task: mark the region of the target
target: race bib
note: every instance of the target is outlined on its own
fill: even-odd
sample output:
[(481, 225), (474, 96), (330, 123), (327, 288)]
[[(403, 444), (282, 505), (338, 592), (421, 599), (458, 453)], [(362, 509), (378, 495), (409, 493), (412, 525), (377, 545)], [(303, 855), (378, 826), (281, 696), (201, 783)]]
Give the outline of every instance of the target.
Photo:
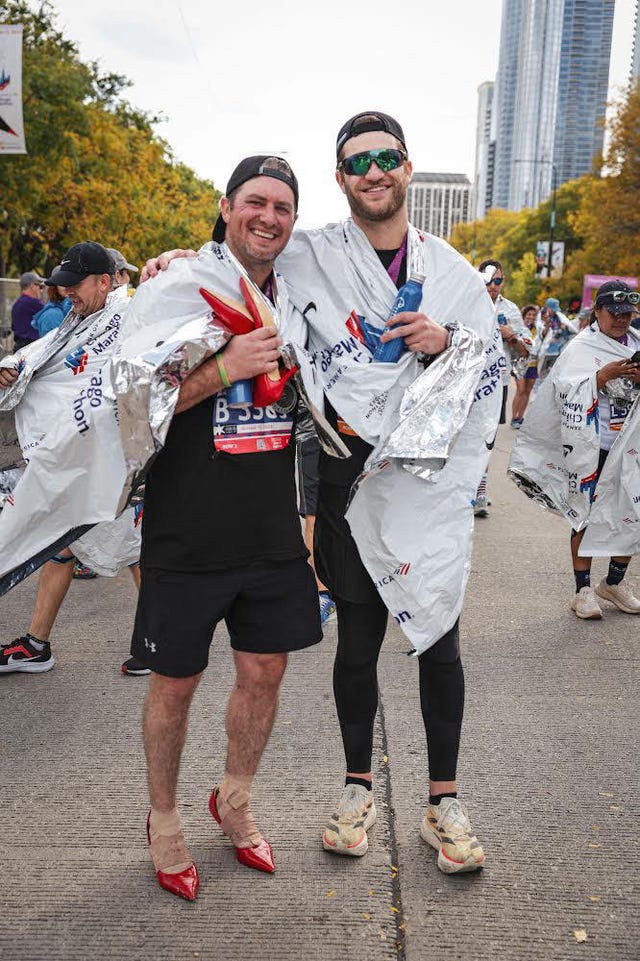
[(279, 411), (273, 407), (240, 409), (229, 408), (225, 392), (214, 397), (213, 422), (213, 437), (216, 450), (231, 454), (259, 453), (280, 450), (288, 446), (293, 428), (292, 414)]
[(617, 433), (621, 430), (630, 409), (631, 405), (618, 405), (612, 400), (610, 403), (610, 430)]

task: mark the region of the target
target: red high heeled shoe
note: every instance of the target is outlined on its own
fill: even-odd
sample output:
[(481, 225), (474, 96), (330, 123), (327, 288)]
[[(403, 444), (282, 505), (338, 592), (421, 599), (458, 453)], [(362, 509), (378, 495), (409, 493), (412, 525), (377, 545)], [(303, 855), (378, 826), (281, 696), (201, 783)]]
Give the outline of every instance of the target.
[[(199, 886), (199, 875), (195, 864), (191, 864), (188, 868), (178, 873), (167, 873), (161, 870), (156, 870), (157, 879), (160, 886), (171, 893), (181, 897), (189, 901), (195, 901)], [(150, 830), (150, 812), (149, 812), (146, 825), (148, 844), (151, 845)]]
[(220, 326), (230, 334), (245, 334), (254, 330), (256, 326), (252, 313), (239, 302), (221, 295), (215, 295), (202, 286), (199, 290), (201, 295), (213, 310), (216, 319)]
[[(252, 847), (246, 848), (235, 847), (236, 856), (238, 861), (245, 866), (267, 873), (274, 873), (275, 867), (273, 852), (270, 844), (264, 839), (257, 845)], [(217, 808), (217, 801), (218, 789), (214, 787), (209, 800), (209, 809), (212, 816), (218, 824), (222, 826), (222, 821)]]
[[(253, 403), (254, 407), (264, 407), (272, 405), (280, 399), (287, 381), (297, 372), (298, 368), (284, 370), (278, 369), (265, 374), (260, 374), (254, 378)], [(248, 311), (254, 323), (255, 328), (263, 327), (277, 329), (275, 318), (264, 301), (256, 296), (242, 276), (238, 282)]]

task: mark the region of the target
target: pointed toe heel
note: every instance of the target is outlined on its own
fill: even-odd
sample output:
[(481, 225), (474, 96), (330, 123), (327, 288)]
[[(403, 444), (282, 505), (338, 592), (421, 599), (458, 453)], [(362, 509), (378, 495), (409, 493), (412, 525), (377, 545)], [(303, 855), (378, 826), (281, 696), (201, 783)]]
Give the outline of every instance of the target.
[[(240, 847), (234, 846), (238, 862), (250, 868), (266, 873), (271, 874), (275, 872), (275, 864), (272, 847), (266, 840), (262, 839), (259, 844), (251, 847)], [(212, 816), (217, 823), (222, 826), (222, 821), (217, 806), (218, 788), (214, 788), (209, 799), (209, 809)]]

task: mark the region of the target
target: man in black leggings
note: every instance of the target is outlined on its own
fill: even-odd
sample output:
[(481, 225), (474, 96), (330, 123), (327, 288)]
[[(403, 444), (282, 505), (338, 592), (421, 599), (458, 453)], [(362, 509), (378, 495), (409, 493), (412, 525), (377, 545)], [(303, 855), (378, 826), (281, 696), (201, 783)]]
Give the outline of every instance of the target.
[[(343, 793), (322, 835), (325, 850), (359, 857), (368, 851), (367, 830), (377, 818), (373, 799), (371, 766), (373, 727), (378, 702), (377, 661), (387, 627), (388, 611), (362, 562), (345, 517), (350, 489), (372, 448), (326, 403), (326, 415), (352, 453), (344, 462), (321, 454), (319, 492), (314, 542), (317, 573), (335, 599), (338, 617), (338, 647), (334, 670), (334, 691), (345, 751), (347, 773)], [(438, 867), (446, 873), (475, 870), (483, 865), (486, 855), (472, 831), (467, 810), (457, 796), (456, 769), (464, 702), (464, 676), (459, 652), (458, 623), (417, 658), (422, 712), (427, 735), (429, 762), (429, 806), (419, 829), (423, 839), (438, 851)], [(349, 203), (354, 224), (361, 229), (398, 290), (407, 278), (407, 191), (412, 171), (401, 126), (391, 117), (376, 111), (352, 117), (338, 133), (336, 178)], [(449, 344), (449, 331), (421, 313), (405, 314), (398, 328), (410, 350), (432, 356), (441, 353)], [(293, 241), (279, 259), (284, 277), (295, 278), (302, 253)], [(154, 275), (177, 256), (189, 256), (194, 252), (172, 251), (148, 261), (142, 276)], [(336, 288), (352, 288), (353, 269), (346, 256), (343, 271), (334, 277)], [(423, 239), (432, 263), (447, 245), (427, 235)], [(449, 247), (446, 259), (456, 273), (462, 260)], [(339, 300), (337, 292), (331, 302), (336, 311)], [(429, 275), (427, 283), (438, 283)]]
[[(367, 829), (375, 820), (371, 767), (373, 730), (378, 701), (377, 662), (387, 625), (388, 611), (363, 565), (344, 516), (351, 487), (372, 448), (344, 423), (327, 402), (327, 416), (351, 451), (351, 458), (341, 461), (321, 453), (318, 512), (315, 529), (315, 551), (318, 574), (334, 596), (338, 618), (338, 645), (333, 676), (334, 692), (344, 746), (347, 772), (344, 791), (323, 833), (323, 848), (338, 854), (363, 856), (368, 848)], [(422, 838), (438, 850), (438, 866), (446, 873), (475, 870), (484, 864), (484, 851), (473, 833), (465, 806), (457, 799), (456, 770), (464, 703), (464, 676), (459, 650), (458, 623), (418, 658), (421, 709), (426, 730), (429, 761), (429, 805), (420, 829)], [(400, 167), (383, 173), (373, 161), (364, 176), (350, 175), (342, 160), (363, 151), (392, 147), (406, 151), (402, 128), (392, 117), (372, 113), (355, 116), (342, 127), (337, 140), (338, 182), (347, 198), (354, 221), (367, 237), (398, 289), (407, 279), (406, 235), (408, 224), (406, 195), (412, 169), (408, 160)], [(415, 320), (404, 339), (411, 349), (419, 349), (419, 322)]]

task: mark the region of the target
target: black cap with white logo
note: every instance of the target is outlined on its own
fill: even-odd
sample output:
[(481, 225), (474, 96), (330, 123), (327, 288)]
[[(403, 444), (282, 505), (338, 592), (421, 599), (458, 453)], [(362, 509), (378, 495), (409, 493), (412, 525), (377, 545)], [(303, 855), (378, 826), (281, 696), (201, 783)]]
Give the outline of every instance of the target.
[(115, 264), (113, 259), (106, 249), (100, 243), (86, 241), (74, 245), (65, 254), (59, 266), (56, 267), (51, 276), (44, 282), (50, 286), (57, 286), (72, 287), (84, 280), (87, 276), (107, 274), (113, 276), (115, 269)]

